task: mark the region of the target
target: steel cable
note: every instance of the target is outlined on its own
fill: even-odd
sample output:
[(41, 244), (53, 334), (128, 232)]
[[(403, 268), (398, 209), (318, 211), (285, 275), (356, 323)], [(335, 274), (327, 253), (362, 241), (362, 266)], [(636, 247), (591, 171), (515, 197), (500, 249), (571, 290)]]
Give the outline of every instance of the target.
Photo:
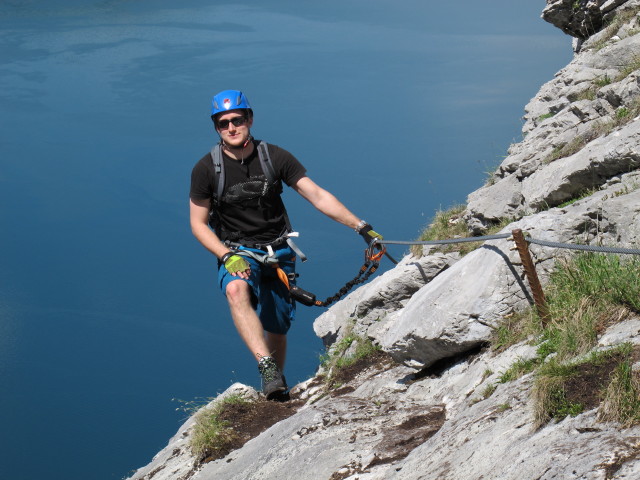
[(525, 239), (527, 242), (543, 246), (555, 248), (560, 248), (584, 251), (620, 254), (629, 254), (640, 255), (640, 249), (628, 249), (616, 247), (597, 246), (573, 244), (554, 242), (536, 239), (529, 237)]
[(449, 244), (473, 242), (478, 242), (490, 240), (503, 239), (511, 237), (511, 233), (504, 234), (500, 234), (475, 237), (468, 237), (456, 239), (450, 239), (427, 241), (407, 241), (381, 240), (377, 240), (376, 243), (394, 245), (432, 245)]

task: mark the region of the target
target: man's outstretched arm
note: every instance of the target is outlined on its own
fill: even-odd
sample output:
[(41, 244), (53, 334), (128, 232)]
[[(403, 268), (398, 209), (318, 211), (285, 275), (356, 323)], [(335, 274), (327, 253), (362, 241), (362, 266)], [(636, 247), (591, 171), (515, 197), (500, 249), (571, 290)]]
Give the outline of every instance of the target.
[(304, 176), (292, 186), (294, 190), (307, 200), (319, 211), (336, 221), (351, 228), (355, 228), (360, 224), (361, 220), (351, 212), (331, 193), (319, 186), (308, 177)]

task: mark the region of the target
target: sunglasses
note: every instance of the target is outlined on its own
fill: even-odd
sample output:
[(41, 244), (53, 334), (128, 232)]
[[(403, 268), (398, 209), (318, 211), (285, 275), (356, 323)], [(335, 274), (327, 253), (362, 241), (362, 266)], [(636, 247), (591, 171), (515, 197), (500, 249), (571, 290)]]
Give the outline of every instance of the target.
[(235, 127), (239, 127), (246, 124), (248, 119), (244, 116), (240, 116), (238, 117), (234, 117), (230, 119), (225, 119), (217, 121), (217, 127), (222, 130), (228, 129), (230, 123), (234, 125)]

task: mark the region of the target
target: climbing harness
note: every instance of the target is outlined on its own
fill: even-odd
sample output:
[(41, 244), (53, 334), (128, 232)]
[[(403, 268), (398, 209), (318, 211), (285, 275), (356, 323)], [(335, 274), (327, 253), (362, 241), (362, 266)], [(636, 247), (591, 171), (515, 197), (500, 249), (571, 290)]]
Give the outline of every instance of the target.
[[(279, 267), (277, 258), (274, 253), (274, 248), (281, 244), (286, 243), (303, 262), (307, 260), (306, 256), (292, 240), (300, 235), (293, 230), (286, 211), (283, 207), (286, 232), (274, 241), (264, 244), (253, 242), (236, 242), (228, 239), (224, 242), (235, 254), (250, 257), (263, 264), (275, 268), (279, 278), (287, 288), (292, 299), (307, 306), (329, 306), (347, 294), (354, 286), (364, 283), (378, 269), (382, 256), (386, 255), (393, 263), (398, 264), (387, 252), (385, 246), (377, 240), (372, 241), (365, 251), (365, 260), (357, 275), (349, 281), (335, 294), (327, 298), (323, 301), (317, 300), (315, 295), (292, 283), (295, 277), (291, 278)], [(275, 171), (269, 155), (267, 144), (260, 140), (256, 146), (263, 173), (266, 179), (255, 193), (260, 196), (266, 195), (271, 191), (282, 192), (281, 182), (277, 179)], [(216, 144), (211, 150), (211, 156), (217, 181), (215, 191), (212, 200), (212, 218), (215, 214), (214, 210), (228, 193), (224, 193), (225, 185), (225, 175), (221, 144)], [(267, 251), (263, 254), (248, 250), (240, 249), (242, 246)], [(220, 233), (213, 217), (209, 222), (217, 233)]]
[(271, 249), (268, 253), (262, 254), (249, 250), (244, 250), (234, 249), (234, 254), (250, 257), (262, 264), (275, 268), (278, 277), (287, 288), (290, 294), (292, 299), (307, 306), (313, 306), (326, 307), (337, 301), (346, 295), (354, 286), (366, 282), (370, 276), (376, 272), (379, 266), (381, 258), (386, 254), (386, 248), (377, 241), (373, 241), (365, 251), (365, 260), (357, 275), (353, 279), (349, 281), (335, 294), (327, 298), (323, 301), (316, 299), (316, 295), (303, 289), (296, 285), (291, 283), (297, 276), (297, 274), (288, 274), (279, 267), (278, 260)]

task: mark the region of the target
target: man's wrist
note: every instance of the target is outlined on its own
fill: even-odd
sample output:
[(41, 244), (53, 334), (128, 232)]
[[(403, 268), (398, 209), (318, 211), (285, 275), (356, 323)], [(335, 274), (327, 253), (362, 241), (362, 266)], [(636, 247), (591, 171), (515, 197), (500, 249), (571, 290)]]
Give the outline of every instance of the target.
[(233, 251), (229, 251), (220, 257), (221, 264), (225, 264), (228, 259), (235, 254), (234, 253)]
[(368, 223), (364, 220), (360, 220), (360, 221), (356, 226), (354, 229), (356, 233), (360, 234), (360, 232), (364, 226), (365, 227)]

